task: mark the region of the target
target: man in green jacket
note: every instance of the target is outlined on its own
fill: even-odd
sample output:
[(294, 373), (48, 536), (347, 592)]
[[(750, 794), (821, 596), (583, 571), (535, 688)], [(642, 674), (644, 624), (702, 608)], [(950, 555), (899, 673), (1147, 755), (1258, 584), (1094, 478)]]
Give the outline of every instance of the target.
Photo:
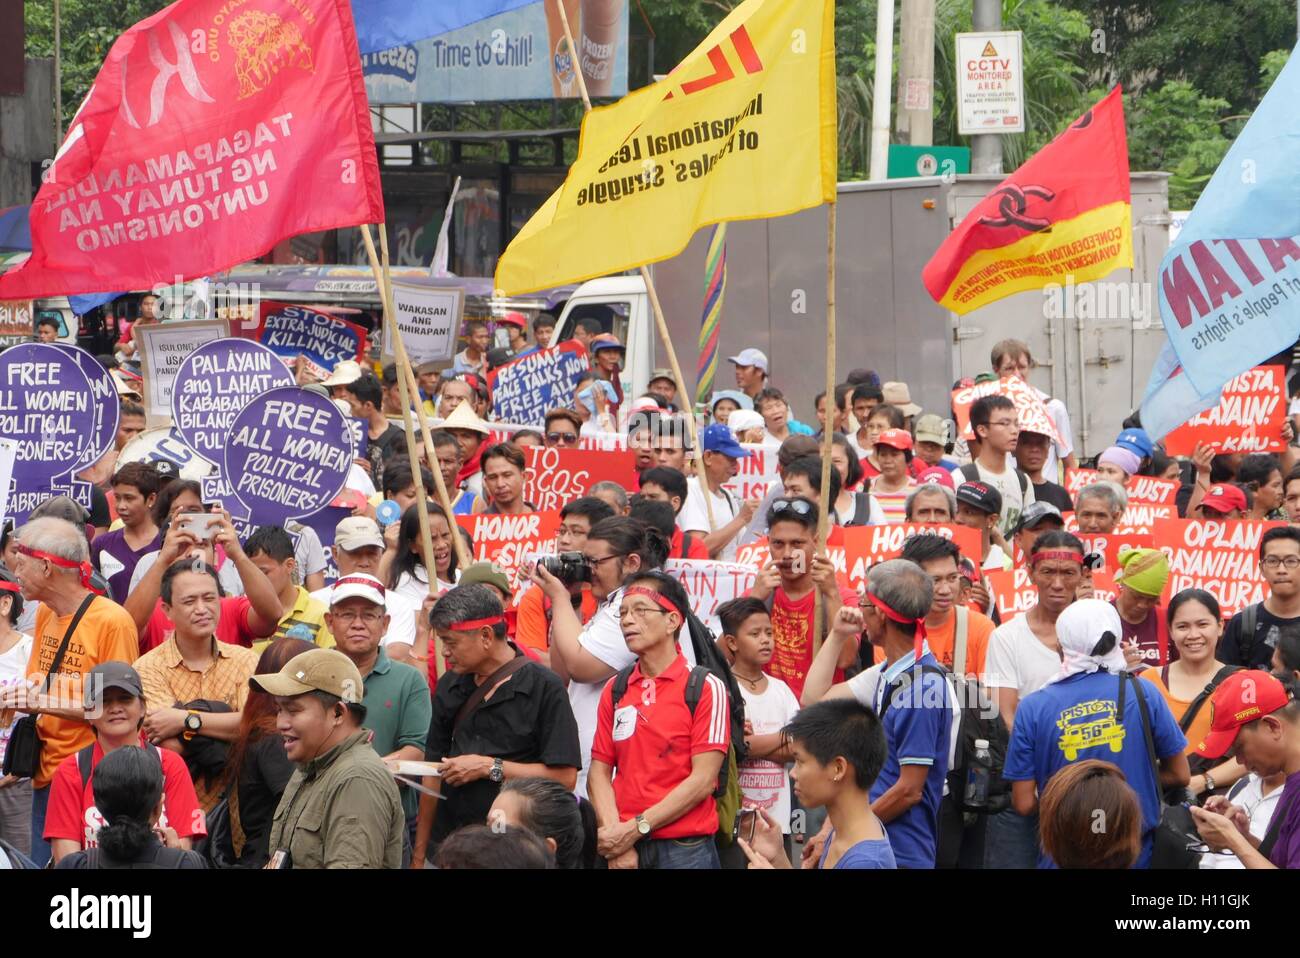
[(279, 673), (253, 676), (251, 681), (276, 699), (278, 732), (283, 736), (288, 758), (297, 765), (274, 816), (270, 838), (271, 867), (319, 868), (397, 868), (401, 867), (404, 820), (398, 789), (382, 760), (369, 743), (370, 733), (361, 727), (365, 717), (363, 679), (351, 659), (334, 649), (313, 649), (292, 658)]

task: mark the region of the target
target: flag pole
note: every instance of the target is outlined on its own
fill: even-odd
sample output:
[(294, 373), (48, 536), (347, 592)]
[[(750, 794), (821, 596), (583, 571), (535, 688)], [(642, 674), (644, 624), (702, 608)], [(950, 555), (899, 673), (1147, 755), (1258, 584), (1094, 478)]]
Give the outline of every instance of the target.
[[(376, 257), (368, 225), (363, 227), (363, 238), (372, 269), (380, 286), (388, 338), (393, 344), (400, 393), (404, 409), (403, 416), (418, 501), (426, 501), (427, 497), (419, 467), (419, 460), (414, 439), (414, 416), (418, 418), (426, 456), (435, 484), (438, 499), (453, 527), (452, 543), (461, 567), (467, 567), (471, 562), (463, 541), (457, 532), (449, 494), (438, 465), (429, 427), (421, 408), (412, 414), (410, 398), (412, 394), (419, 398), (418, 383), (411, 368), (409, 357), (397, 329), (392, 298), (391, 270), (388, 266), (386, 235), (382, 223), (379, 228), (383, 261)], [(421, 511), (422, 538), (427, 532), (431, 549), (431, 536), (427, 524), (427, 512)], [(436, 594), (435, 575), (430, 573), (430, 595)], [(433, 570), (433, 566), (428, 559), (427, 570)]]
[[(638, 269), (645, 285), (659, 336), (668, 356), (677, 385), (677, 394), (685, 399), (691, 395), (688, 391), (675, 350), (670, 338), (666, 321), (649, 268), (643, 265)], [(702, 497), (705, 504), (710, 534), (717, 529), (711, 495), (703, 460), (703, 452), (699, 445), (694, 410), (689, 404), (685, 416)], [(556, 3), (566, 40), (575, 68), (575, 74), (584, 107), (584, 113), (590, 113), (592, 107), (564, 2)]]
[[(821, 507), (817, 535), (817, 555), (826, 557), (830, 514), (835, 505), (830, 500), (830, 476), (833, 441), (833, 417), (835, 381), (836, 341), (836, 301), (835, 288), (836, 266), (836, 221), (837, 203), (833, 201), (828, 205), (827, 329), (826, 388), (824, 407), (826, 413), (823, 431), (820, 496)], [(818, 588), (815, 597), (813, 638), (814, 656), (820, 650), (826, 609), (825, 600)]]

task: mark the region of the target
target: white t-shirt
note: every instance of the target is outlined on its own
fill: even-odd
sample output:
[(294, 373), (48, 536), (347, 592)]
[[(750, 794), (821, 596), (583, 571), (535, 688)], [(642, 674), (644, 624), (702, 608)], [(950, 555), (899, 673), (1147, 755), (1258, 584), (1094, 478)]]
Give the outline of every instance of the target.
[[(976, 461), (975, 465), (980, 480), (997, 489), (1002, 497), (1001, 521), (1000, 526), (1003, 536), (1008, 537), (1013, 534), (1020, 515), (1027, 505), (1035, 501), (1032, 483), (1027, 481), (1024, 493), (1022, 494), (1019, 475), (1012, 467), (999, 474), (990, 471), (984, 466)], [(959, 467), (951, 472), (954, 483), (958, 485), (968, 481), (963, 473), (962, 468)]]
[(286, 531), (295, 538), (294, 556), (297, 568), (304, 579), (307, 575), (324, 572), (327, 565), (326, 554), (318, 535), (312, 527), (291, 520), (286, 526)]
[(376, 494), (377, 490), (371, 477), (360, 467), (354, 463), (350, 468), (349, 475), (345, 484), (346, 488), (360, 492), (368, 500)]
[[(428, 575), (423, 565), (416, 564), (414, 575), (406, 572), (402, 573), (395, 588), (387, 590), (388, 595), (398, 594), (407, 599), (418, 610), (428, 593)], [(448, 583), (438, 579), (437, 584), (437, 590), (439, 595), (454, 587), (455, 583)]]
[[(382, 640), (382, 645), (387, 646), (396, 643), (414, 644), (416, 629), (416, 619), (421, 603), (414, 603), (407, 595), (391, 590), (385, 590), (386, 613), (391, 617), (389, 627)], [(333, 586), (328, 586), (322, 589), (311, 592), (311, 597), (320, 601), (326, 608), (330, 608)]]
[(1013, 564), (1001, 546), (991, 543), (989, 553), (981, 566), (981, 570), (1009, 571), (1013, 568)]
[[(710, 493), (714, 522), (711, 528), (707, 509), (698, 477), (692, 477), (687, 480), (688, 488), (687, 499), (677, 518), (677, 526), (684, 531), (700, 532), (707, 536), (712, 530), (721, 529), (735, 518), (740, 504), (731, 495), (723, 490), (718, 493)], [(720, 561), (733, 562), (737, 554), (739, 532), (715, 558)]]
[[(1235, 788), (1229, 793), (1230, 802), (1244, 810), (1248, 816), (1250, 833), (1258, 840), (1263, 840), (1285, 790), (1285, 786), (1276, 787), (1266, 795), (1262, 794), (1261, 779), (1256, 773), (1250, 773), (1245, 783), (1239, 790)], [(1244, 865), (1235, 854), (1206, 853), (1201, 856), (1199, 863), (1200, 869), (1244, 869)]]
[[(787, 764), (766, 759), (747, 759), (739, 764), (738, 771), (744, 806), (764, 809), (781, 825), (783, 834), (790, 834), (791, 799), (790, 782)], [(761, 694), (750, 691), (744, 682), (738, 683), (745, 706), (745, 717), (750, 722), (755, 735), (778, 734), (799, 711), (800, 705), (792, 690), (781, 679), (769, 676), (766, 687)]]
[[(23, 633), (13, 647), (0, 655), (0, 689), (24, 682), (27, 674), (27, 668), (34, 641), (31, 635)], [(0, 757), (3, 756), (13, 729), (12, 723), (6, 727), (0, 727)]]
[[(234, 562), (227, 558), (218, 570), (218, 580), (224, 593), (228, 597), (240, 596), (244, 594), (244, 587)], [(129, 587), (129, 592), (134, 592), (146, 574), (158, 560), (159, 551), (154, 551), (141, 557), (133, 572)]]
[[(636, 661), (636, 657), (627, 647), (621, 629), (619, 614), (623, 591), (620, 587), (600, 604), (579, 635), (579, 642), (582, 648), (616, 672), (620, 671)], [(587, 683), (570, 680), (568, 688), (570, 703), (578, 727), (582, 766), (579, 772), (575, 792), (582, 797), (587, 797), (586, 786), (597, 719), (600, 696), (610, 677), (597, 682)], [(691, 668), (696, 664), (693, 644), (688, 640), (680, 643), (683, 654)]]
[(1041, 474), (1049, 481), (1064, 485), (1060, 470), (1060, 461), (1072, 454), (1072, 428), (1067, 408), (1061, 400), (1052, 398), (1039, 391), (1040, 398), (1044, 400), (1046, 409), (1054, 424), (1061, 441), (1057, 443), (1049, 443), (1047, 457)]
[(991, 636), (986, 656), (984, 685), (988, 688), (1007, 688), (1016, 690), (1021, 700), (1044, 686), (1061, 672), (1061, 659), (1057, 652), (1044, 645), (1029, 627), (1026, 615), (1020, 615), (995, 629)]

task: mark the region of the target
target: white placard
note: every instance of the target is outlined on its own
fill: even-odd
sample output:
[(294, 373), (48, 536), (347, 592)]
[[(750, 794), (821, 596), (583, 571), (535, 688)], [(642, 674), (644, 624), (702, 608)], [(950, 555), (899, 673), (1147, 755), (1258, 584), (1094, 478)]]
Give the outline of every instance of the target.
[(14, 467), (16, 459), (18, 444), (16, 440), (7, 438), (0, 438), (0, 523), (6, 517), (8, 508)]
[(171, 423), (171, 396), (174, 379), (182, 363), (197, 348), (211, 341), (230, 336), (230, 322), (226, 318), (181, 322), (166, 322), (132, 326), (132, 332), (142, 369), (144, 402), (147, 426), (151, 428), (167, 425)]
[(962, 33), (956, 35), (957, 71), (957, 86), (959, 110), (959, 134), (966, 135), (996, 133), (1019, 133), (1025, 131), (1025, 114), (1023, 85), (1024, 65), (1022, 50), (1022, 34), (1018, 31), (1001, 32)]
[[(425, 362), (440, 362), (453, 360), (463, 311), (464, 297), (463, 290), (456, 288), (432, 288), (393, 282), (393, 293), (396, 324), (413, 367)], [(384, 351), (385, 360), (391, 359), (394, 355), (385, 330)]]

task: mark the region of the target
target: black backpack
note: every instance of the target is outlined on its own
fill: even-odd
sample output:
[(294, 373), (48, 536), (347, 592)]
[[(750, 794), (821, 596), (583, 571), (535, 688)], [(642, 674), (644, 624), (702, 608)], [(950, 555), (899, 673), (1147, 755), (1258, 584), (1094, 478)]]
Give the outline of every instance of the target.
[[(698, 705), (707, 675), (712, 674), (723, 683), (729, 699), (730, 747), (719, 773), (718, 784), (714, 791), (719, 817), (718, 836), (728, 843), (735, 839), (741, 797), (737, 768), (747, 752), (744, 735), (744, 701), (729, 664), (717, 646), (712, 631), (689, 609), (686, 613), (686, 626), (697, 665), (692, 668), (684, 695), (686, 704), (693, 716)], [(626, 693), (635, 663), (615, 674), (612, 690), (612, 701), (616, 707)]]

